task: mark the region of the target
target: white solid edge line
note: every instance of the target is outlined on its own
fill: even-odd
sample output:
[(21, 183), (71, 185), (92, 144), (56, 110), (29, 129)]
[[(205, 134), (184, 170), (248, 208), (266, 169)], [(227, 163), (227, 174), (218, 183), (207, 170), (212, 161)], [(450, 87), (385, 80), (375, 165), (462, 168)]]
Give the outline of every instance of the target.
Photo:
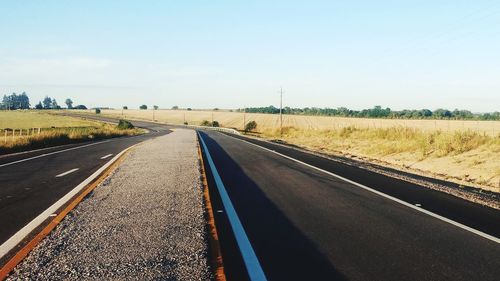
[(260, 264), (236, 212), (214, 163), (207, 147), (200, 133), (198, 131), (198, 135), (207, 157), (207, 161), (209, 165), (216, 183), (217, 188), (229, 221), (235, 237), (248, 273), (251, 281), (263, 281), (267, 280)]
[(2, 258), (10, 251), (15, 247), (29, 234), (49, 217), (70, 200), (91, 182), (96, 178), (107, 168), (111, 165), (122, 155), (128, 150), (138, 144), (135, 144), (125, 149), (118, 154), (77, 186), (39, 215), (16, 233), (1, 245), (0, 246), (0, 258)]
[(301, 164), (329, 175), (337, 178), (361, 188), (398, 203), (443, 221), (470, 232), (487, 239), (500, 244), (500, 238), (493, 236), (473, 228), (467, 226), (437, 214), (394, 197), (390, 195), (386, 194), (364, 185), (348, 179), (336, 174), (306, 163), (291, 157), (261, 146), (242, 139), (237, 138), (233, 138), (273, 153), (285, 158)]
[(56, 175), (56, 177), (62, 177), (69, 174), (79, 170), (79, 168), (75, 168), (73, 169), (72, 169), (63, 173)]
[(43, 157), (60, 153), (78, 149), (87, 147), (100, 144), (106, 143), (111, 141), (113, 140), (104, 140), (106, 141), (95, 142), (97, 143), (92, 143), (85, 145), (75, 147), (61, 150), (49, 153), (46, 153), (32, 157), (27, 158), (11, 162), (3, 164), (0, 164), (0, 167), (3, 167), (19, 163), (35, 159)]
[(105, 159), (113, 155), (114, 154), (109, 154), (107, 155), (106, 155), (100, 158), (101, 159)]

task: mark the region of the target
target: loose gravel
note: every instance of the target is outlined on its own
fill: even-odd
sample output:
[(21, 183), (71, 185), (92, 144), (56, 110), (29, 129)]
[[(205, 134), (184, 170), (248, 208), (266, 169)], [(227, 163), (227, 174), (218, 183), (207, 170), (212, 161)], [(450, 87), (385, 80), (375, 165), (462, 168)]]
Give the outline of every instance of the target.
[(207, 259), (207, 247), (203, 204), (195, 132), (191, 130), (177, 130), (172, 133), (144, 143), (133, 149), (115, 173), (106, 180), (85, 200), (45, 239), (39, 244), (21, 264), (16, 268), (8, 280), (211, 280), (211, 275)]

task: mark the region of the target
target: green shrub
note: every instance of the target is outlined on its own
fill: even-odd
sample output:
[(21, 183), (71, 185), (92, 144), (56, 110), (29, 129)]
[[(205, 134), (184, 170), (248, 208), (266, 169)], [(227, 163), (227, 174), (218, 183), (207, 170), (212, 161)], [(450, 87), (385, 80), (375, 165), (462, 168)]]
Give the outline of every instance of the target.
[(212, 127), (220, 127), (220, 125), (218, 121), (213, 121), (212, 123)]
[(100, 114), (101, 113), (101, 109), (100, 108), (96, 108), (95, 111), (96, 114)]
[(203, 120), (200, 125), (203, 126), (211, 126), (211, 123), (207, 120)]
[(255, 121), (252, 121), (248, 122), (245, 126), (244, 130), (245, 132), (249, 132), (256, 129), (257, 127), (257, 123)]
[(134, 127), (132, 123), (126, 120), (122, 120), (124, 119), (120, 120), (119, 121), (119, 122), (117, 126), (118, 129), (122, 130), (129, 129), (133, 129)]

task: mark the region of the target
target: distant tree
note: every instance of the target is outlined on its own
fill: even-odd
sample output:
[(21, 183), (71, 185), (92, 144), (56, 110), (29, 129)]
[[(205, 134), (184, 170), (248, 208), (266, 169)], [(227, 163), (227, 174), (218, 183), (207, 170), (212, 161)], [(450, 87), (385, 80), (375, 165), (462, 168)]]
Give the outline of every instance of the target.
[(59, 109), (60, 107), (54, 97), (51, 102), (51, 108), (54, 109)]
[(22, 93), (22, 94), (18, 96), (19, 108), (20, 109), (29, 109), (30, 107), (30, 103), (29, 98), (25, 92)]
[(180, 107), (176, 105), (172, 107), (172, 110), (178, 110), (179, 108)]
[(125, 110), (128, 110), (128, 106), (123, 106), (124, 111)]
[(423, 117), (431, 117), (432, 115), (432, 111), (428, 109), (424, 109), (420, 110), (420, 111)]
[(50, 97), (46, 96), (43, 100), (42, 102), (43, 104), (43, 108), (46, 109), (50, 109), (52, 106), (52, 99)]
[(43, 107), (42, 102), (39, 102), (39, 103), (35, 105), (35, 109), (39, 110), (43, 109)]
[(245, 126), (244, 131), (247, 132), (253, 131), (253, 130), (257, 128), (257, 123), (255, 121), (252, 121), (248, 122)]
[(71, 99), (67, 98), (65, 101), (65, 105), (66, 104), (68, 109), (73, 109), (73, 101)]
[(84, 105), (78, 105), (74, 107), (74, 109), (85, 110), (88, 108)]
[(101, 109), (99, 108), (95, 108), (95, 112), (96, 114), (100, 114), (101, 113)]
[(154, 110), (158, 110), (159, 107), (156, 105), (153, 106)]
[(187, 111), (191, 111), (193, 109), (191, 108), (187, 108)]
[(12, 106), (13, 108), (12, 101), (12, 96), (10, 96), (4, 95), (2, 101), (2, 109), (9, 110), (13, 109)]
[(220, 125), (218, 121), (213, 121), (212, 123), (212, 127), (220, 127)]
[(141, 110), (146, 110), (147, 109), (147, 105), (144, 104), (139, 107)]
[(203, 120), (200, 125), (203, 126), (211, 126), (211, 122), (210, 122), (207, 120)]
[(215, 108), (212, 110), (217, 111), (219, 110), (219, 108)]

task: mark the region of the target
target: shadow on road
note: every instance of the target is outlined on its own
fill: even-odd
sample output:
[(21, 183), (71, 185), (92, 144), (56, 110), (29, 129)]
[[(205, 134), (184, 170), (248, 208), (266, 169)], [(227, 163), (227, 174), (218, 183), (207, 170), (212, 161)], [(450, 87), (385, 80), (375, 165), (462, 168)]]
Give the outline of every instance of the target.
[[(347, 280), (344, 276), (339, 272), (335, 268), (310, 240), (297, 228), (291, 222), (273, 202), (269, 200), (256, 183), (251, 180), (231, 157), (212, 139), (207, 134), (200, 132), (215, 163), (233, 204), (265, 273), (269, 280)], [(207, 171), (212, 203), (214, 207), (216, 222), (220, 237), (225, 269), (229, 280), (246, 280), (246, 271), (225, 213), (219, 211), (223, 209), (212, 174), (204, 156)]]

